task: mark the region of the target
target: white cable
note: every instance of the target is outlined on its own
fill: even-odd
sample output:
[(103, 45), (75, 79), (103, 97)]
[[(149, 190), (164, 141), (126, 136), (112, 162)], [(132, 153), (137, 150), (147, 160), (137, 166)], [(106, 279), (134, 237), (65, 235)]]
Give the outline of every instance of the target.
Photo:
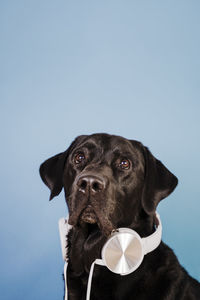
[(86, 300), (90, 300), (90, 295), (91, 289), (92, 279), (93, 275), (94, 267), (95, 264), (99, 265), (104, 266), (104, 264), (102, 260), (100, 259), (96, 259), (92, 264), (90, 270), (88, 281), (87, 288)]
[(67, 270), (68, 264), (69, 263), (65, 262), (64, 267), (64, 274), (65, 288), (65, 300), (68, 300), (68, 295), (67, 280)]

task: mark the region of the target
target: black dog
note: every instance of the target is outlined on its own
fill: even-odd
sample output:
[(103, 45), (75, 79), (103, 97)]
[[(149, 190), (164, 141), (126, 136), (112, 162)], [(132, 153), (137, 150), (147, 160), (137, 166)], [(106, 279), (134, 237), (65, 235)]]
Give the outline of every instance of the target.
[[(134, 229), (143, 238), (154, 232), (155, 216), (156, 208), (159, 202), (173, 191), (178, 182), (177, 178), (139, 142), (107, 134), (94, 134), (89, 136), (79, 136), (66, 151), (47, 160), (40, 166), (40, 174), (44, 182), (51, 190), (50, 200), (59, 194), (64, 186), (66, 200), (69, 211), (69, 223), (73, 225), (68, 236), (68, 252), (69, 262), (67, 274), (69, 300), (81, 300), (86, 298), (86, 292), (89, 270), (93, 261), (101, 256), (101, 250), (112, 230), (122, 227)], [(91, 300), (131, 300), (135, 299), (158, 300), (179, 300), (200, 299), (200, 284), (194, 279), (182, 268), (172, 250), (162, 242), (153, 252), (146, 255), (140, 267), (134, 272), (125, 276), (118, 275), (101, 266), (95, 267), (92, 285)]]

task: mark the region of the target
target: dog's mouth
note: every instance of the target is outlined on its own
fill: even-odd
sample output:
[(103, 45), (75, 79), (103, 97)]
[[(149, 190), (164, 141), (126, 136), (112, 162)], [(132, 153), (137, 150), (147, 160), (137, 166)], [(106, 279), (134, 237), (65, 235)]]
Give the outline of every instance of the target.
[(92, 205), (88, 204), (87, 206), (83, 208), (83, 204), (81, 208), (81, 205), (69, 215), (69, 224), (75, 226), (79, 225), (85, 227), (85, 225), (89, 226), (92, 228), (94, 227), (99, 229), (105, 236), (109, 236), (110, 234), (115, 228), (112, 222), (110, 221), (105, 212), (97, 207), (93, 207)]
[(88, 205), (82, 212), (80, 216), (80, 220), (83, 222), (91, 224), (93, 224), (97, 223), (97, 217), (94, 210), (91, 205)]

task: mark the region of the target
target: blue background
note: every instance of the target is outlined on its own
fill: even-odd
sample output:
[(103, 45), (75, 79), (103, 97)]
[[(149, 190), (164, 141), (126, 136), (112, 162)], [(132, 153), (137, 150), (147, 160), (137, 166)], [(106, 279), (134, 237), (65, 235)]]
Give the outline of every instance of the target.
[(62, 273), (63, 267), (57, 223), (59, 218), (67, 214), (63, 192), (53, 202), (48, 203), (49, 191), (40, 179), (38, 171), (40, 163), (49, 157), (66, 149), (77, 135), (98, 132), (107, 132), (142, 141), (179, 179), (179, 185), (172, 195), (159, 204), (159, 210), (163, 224), (163, 240), (173, 248), (180, 261), (192, 276), (200, 280), (200, 237), (199, 233), (200, 223), (199, 160), (200, 144), (199, 138), (200, 118), (200, 37), (199, 1), (170, 0), (160, 1), (121, 1), (117, 0), (79, 1), (3, 0), (0, 4), (1, 75), (0, 79), (1, 87), (0, 97), (1, 155), (1, 202), (0, 235), (1, 244), (0, 257), (0, 276), (1, 294), (4, 300), (11, 299), (62, 299), (63, 291)]

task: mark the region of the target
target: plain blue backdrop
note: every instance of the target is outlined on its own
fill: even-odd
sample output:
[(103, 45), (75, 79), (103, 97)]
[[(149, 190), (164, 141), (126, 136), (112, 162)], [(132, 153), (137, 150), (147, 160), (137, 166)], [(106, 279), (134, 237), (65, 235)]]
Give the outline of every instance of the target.
[(1, 173), (0, 262), (0, 282), (2, 299), (50, 300), (62, 299), (63, 291), (62, 273), (63, 267), (57, 223), (59, 218), (67, 214), (63, 192), (53, 202), (48, 202), (49, 192), (41, 180), (38, 172), (39, 166), (45, 159), (66, 149), (77, 135), (98, 132), (117, 134), (143, 142), (179, 179), (179, 185), (173, 194), (161, 202), (158, 208), (163, 224), (163, 240), (173, 248), (180, 261), (192, 276), (200, 280), (200, 191), (199, 187), (200, 147), (199, 135), (200, 121), (200, 2), (196, 0), (134, 1), (105, 0), (97, 1), (7, 0), (0, 2), (0, 38), (1, 42), (0, 73), (1, 92), (0, 96), (1, 148)]

